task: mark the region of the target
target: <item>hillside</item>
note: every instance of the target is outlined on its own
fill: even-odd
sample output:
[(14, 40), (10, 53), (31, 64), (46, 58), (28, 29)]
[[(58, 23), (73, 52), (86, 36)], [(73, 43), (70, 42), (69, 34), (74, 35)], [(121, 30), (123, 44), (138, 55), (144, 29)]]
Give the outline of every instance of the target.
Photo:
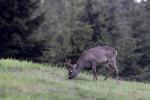
[(103, 77), (99, 76), (97, 81), (93, 81), (92, 79), (92, 75), (85, 73), (80, 74), (77, 79), (73, 80), (68, 80), (67, 77), (67, 70), (50, 66), (40, 64), (36, 64), (31, 62), (14, 60), (10, 59), (1, 59), (0, 62), (0, 100), (150, 100), (150, 84), (131, 82), (120, 81), (118, 85), (115, 80), (107, 79), (109, 80), (103, 81)]

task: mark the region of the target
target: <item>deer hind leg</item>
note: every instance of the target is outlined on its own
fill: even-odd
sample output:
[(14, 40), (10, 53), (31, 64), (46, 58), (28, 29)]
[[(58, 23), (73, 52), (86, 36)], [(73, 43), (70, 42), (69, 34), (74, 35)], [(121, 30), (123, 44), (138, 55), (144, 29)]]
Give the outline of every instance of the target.
[(106, 69), (108, 73), (104, 79), (104, 82), (106, 80), (111, 73), (110, 69), (109, 68), (109, 63), (107, 61), (106, 68)]
[(116, 65), (116, 60), (115, 59), (111, 59), (109, 62), (109, 68), (110, 68), (113, 75), (113, 77), (114, 79), (118, 79), (118, 69)]
[(96, 80), (97, 80), (97, 76), (96, 67), (96, 62), (92, 62), (92, 67), (93, 79)]

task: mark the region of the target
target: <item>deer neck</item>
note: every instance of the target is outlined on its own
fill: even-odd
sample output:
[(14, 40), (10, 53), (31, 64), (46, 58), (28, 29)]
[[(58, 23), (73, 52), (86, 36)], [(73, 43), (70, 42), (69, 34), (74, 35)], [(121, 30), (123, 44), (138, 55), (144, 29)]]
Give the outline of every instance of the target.
[(86, 66), (86, 62), (82, 60), (78, 60), (76, 64), (77, 64), (77, 66), (76, 70), (79, 72)]

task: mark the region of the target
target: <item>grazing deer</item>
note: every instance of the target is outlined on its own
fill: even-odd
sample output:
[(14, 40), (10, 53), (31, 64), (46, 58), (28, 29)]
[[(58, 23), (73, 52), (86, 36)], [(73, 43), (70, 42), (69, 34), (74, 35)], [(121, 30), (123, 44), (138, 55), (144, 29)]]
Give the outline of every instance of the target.
[(97, 63), (103, 64), (101, 63), (104, 63), (105, 64), (107, 69), (109, 72), (104, 80), (106, 80), (108, 76), (108, 75), (112, 74), (116, 76), (114, 78), (118, 77), (118, 69), (116, 65), (116, 60), (117, 52), (114, 48), (107, 46), (98, 46), (100, 47), (95, 47), (84, 51), (79, 58), (75, 64), (71, 64), (71, 60), (67, 60), (66, 58), (66, 64), (70, 67), (68, 68), (69, 70), (69, 79), (73, 79), (74, 78), (79, 74), (82, 69), (88, 67), (86, 68), (91, 68), (92, 70), (93, 75), (93, 79), (96, 79), (97, 81), (97, 76), (96, 67)]

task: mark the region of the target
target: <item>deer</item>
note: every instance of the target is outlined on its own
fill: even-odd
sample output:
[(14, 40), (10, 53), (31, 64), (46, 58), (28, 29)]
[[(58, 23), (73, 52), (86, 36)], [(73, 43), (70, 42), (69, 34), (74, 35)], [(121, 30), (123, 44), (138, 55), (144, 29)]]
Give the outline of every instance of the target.
[(105, 78), (104, 80), (106, 80), (110, 74), (113, 74), (115, 79), (116, 78), (118, 77), (118, 69), (116, 64), (117, 50), (109, 46), (99, 46), (97, 47), (91, 48), (86, 50), (82, 52), (75, 64), (71, 64), (71, 60), (66, 59), (66, 63), (68, 67), (68, 79), (72, 79), (76, 78), (79, 73), (85, 68), (90, 68), (92, 69), (93, 77), (94, 80), (97, 80), (97, 69), (96, 71), (97, 64), (104, 64), (108, 72), (108, 73)]

